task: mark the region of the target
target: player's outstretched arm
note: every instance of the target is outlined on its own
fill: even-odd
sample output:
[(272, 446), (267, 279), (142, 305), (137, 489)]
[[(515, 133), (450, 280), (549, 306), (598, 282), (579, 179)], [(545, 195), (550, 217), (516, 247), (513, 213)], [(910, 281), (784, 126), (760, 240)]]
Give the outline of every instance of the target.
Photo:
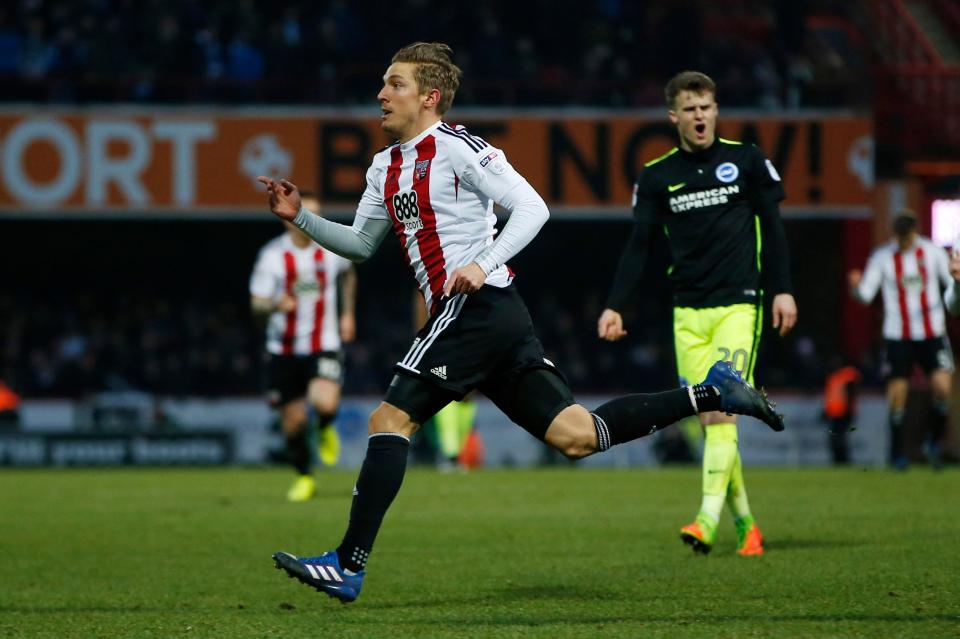
[(851, 292), (855, 291), (859, 286), (862, 280), (863, 272), (859, 269), (851, 269), (847, 274), (848, 287)]
[(301, 206), (301, 198), (298, 188), (291, 182), (285, 179), (277, 181), (265, 176), (260, 176), (256, 179), (266, 186), (271, 212), (281, 219), (292, 222), (300, 210)]
[(864, 304), (870, 304), (879, 291), (883, 279), (882, 258), (878, 252), (874, 252), (868, 260), (865, 272), (855, 268), (848, 272), (847, 276), (850, 293), (853, 299)]
[(377, 249), (391, 227), (389, 219), (365, 214), (365, 206), (370, 207), (362, 200), (352, 227), (336, 223), (313, 214), (302, 205), (299, 192), (296, 186), (284, 178), (278, 182), (261, 175), (258, 180), (267, 187), (271, 211), (280, 218), (293, 223), (312, 239), (325, 248), (354, 262), (361, 262), (369, 258)]

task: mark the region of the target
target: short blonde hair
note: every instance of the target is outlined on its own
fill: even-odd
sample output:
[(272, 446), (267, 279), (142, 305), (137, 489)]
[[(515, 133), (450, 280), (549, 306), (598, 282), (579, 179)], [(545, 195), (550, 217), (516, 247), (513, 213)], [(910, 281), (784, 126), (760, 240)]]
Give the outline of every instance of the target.
[(441, 115), (449, 109), (459, 85), (462, 74), (462, 70), (453, 63), (451, 59), (452, 50), (447, 44), (436, 42), (416, 42), (400, 49), (392, 58), (391, 63), (415, 63), (414, 77), (421, 95), (425, 94), (434, 88), (440, 91), (440, 97), (437, 107), (437, 113)]
[(665, 97), (668, 108), (672, 110), (675, 106), (675, 102), (678, 95), (683, 91), (689, 91), (696, 94), (709, 93), (716, 99), (716, 84), (710, 77), (702, 72), (687, 70), (679, 73), (672, 78), (667, 84), (665, 88)]

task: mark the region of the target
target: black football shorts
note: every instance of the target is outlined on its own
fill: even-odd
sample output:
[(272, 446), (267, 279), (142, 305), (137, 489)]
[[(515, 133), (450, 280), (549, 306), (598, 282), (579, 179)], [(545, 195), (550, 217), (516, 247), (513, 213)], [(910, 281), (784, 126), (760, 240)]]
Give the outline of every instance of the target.
[[(385, 401), (404, 410), (418, 423), (422, 423), (448, 402), (461, 398), (475, 388), (487, 395), (513, 420), (541, 439), (551, 420), (562, 410), (574, 402), (563, 375), (547, 357), (534, 331), (529, 313), (515, 286), (503, 288), (484, 286), (472, 295), (459, 294), (441, 301), (438, 310), (418, 333), (406, 355), (394, 368), (398, 374), (386, 395)], [(547, 374), (546, 378), (526, 375), (539, 370)], [(420, 384), (413, 384), (403, 378), (418, 380)]]
[(268, 398), (272, 406), (281, 406), (291, 401), (305, 397), (310, 381), (315, 378), (330, 380), (339, 385), (343, 384), (344, 364), (342, 351), (325, 351), (305, 356), (271, 354), (268, 369)]
[(889, 378), (910, 378), (915, 364), (920, 366), (924, 372), (928, 374), (937, 369), (941, 369), (951, 372), (955, 371), (954, 360), (951, 346), (946, 336), (942, 336), (923, 340), (885, 340), (885, 350), (883, 366), (885, 377)]

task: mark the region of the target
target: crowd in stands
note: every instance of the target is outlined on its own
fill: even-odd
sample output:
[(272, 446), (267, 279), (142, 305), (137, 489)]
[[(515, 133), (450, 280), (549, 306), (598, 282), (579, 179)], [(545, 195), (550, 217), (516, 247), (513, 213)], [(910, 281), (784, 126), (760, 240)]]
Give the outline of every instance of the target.
[[(62, 397), (81, 398), (97, 392), (137, 390), (172, 396), (252, 395), (262, 392), (265, 369), (261, 327), (252, 319), (242, 300), (215, 302), (179, 299), (158, 299), (151, 295), (118, 298), (87, 292), (56, 299), (18, 299), (8, 296), (0, 297), (0, 313), (6, 319), (0, 329), (0, 377), (25, 397)], [(636, 383), (654, 387), (666, 382), (659, 378), (659, 359), (673, 355), (650, 343), (605, 347), (593, 336), (599, 297), (582, 306), (579, 317), (549, 294), (533, 299), (535, 315), (554, 318), (542, 323), (541, 337), (576, 387), (584, 391), (609, 392), (611, 384), (628, 387)], [(346, 391), (352, 394), (381, 394), (389, 382), (392, 364), (402, 358), (413, 333), (412, 326), (382, 322), (379, 313), (360, 313), (359, 340), (348, 347)], [(399, 317), (413, 316), (400, 308)]]
[[(32, 299), (0, 295), (0, 378), (25, 398), (60, 397), (80, 399), (99, 392), (136, 390), (169, 396), (221, 396), (254, 395), (264, 392), (265, 368), (261, 327), (249, 314), (243, 300), (160, 299), (152, 295), (119, 298), (86, 292), (55, 299)], [(635, 337), (615, 345), (598, 340), (595, 327), (602, 304), (600, 290), (565, 302), (556, 291), (539, 287), (523, 287), (522, 292), (527, 299), (539, 334), (548, 354), (559, 363), (577, 393), (606, 393), (661, 389), (674, 383), (672, 336), (665, 305), (644, 304), (629, 313), (628, 320)], [(345, 391), (349, 394), (381, 395), (392, 375), (392, 364), (402, 358), (412, 337), (412, 325), (383, 321), (382, 314), (365, 309), (383, 298), (360, 299), (358, 341), (348, 346)], [(823, 359), (813, 340), (802, 335), (790, 343), (770, 339), (760, 362), (765, 384), (811, 390), (819, 388), (823, 374)], [(403, 319), (413, 313), (399, 302), (396, 315)], [(879, 382), (879, 377), (868, 374), (868, 382)]]
[(453, 46), (456, 60), (469, 76), (456, 102), (461, 105), (579, 105), (617, 107), (660, 106), (664, 81), (682, 68), (698, 68), (714, 76), (721, 86), (721, 102), (728, 106), (775, 109), (808, 106), (847, 106), (857, 91), (861, 63), (836, 38), (811, 26), (811, 17), (826, 11), (843, 11), (841, 4), (812, 0), (733, 0), (721, 3), (704, 0), (667, 0), (659, 2), (537, 0), (521, 3), (498, 0), (472, 4), (398, 0), (387, 4), (370, 2), (286, 0), (15, 0), (0, 5), (0, 99), (62, 103), (127, 102), (171, 103), (244, 102), (342, 105), (371, 105), (386, 61), (398, 47), (416, 40), (444, 40)]
[[(264, 328), (249, 314), (248, 278), (260, 247), (283, 230), (269, 218), (259, 222), (188, 221), (155, 223), (133, 220), (62, 221), (53, 235), (42, 221), (3, 221), (3, 233), (9, 240), (0, 259), (15, 276), (0, 292), (0, 378), (23, 397), (85, 397), (101, 391), (137, 390), (172, 396), (258, 395), (264, 391)], [(620, 221), (551, 222), (510, 264), (548, 355), (558, 364), (578, 394), (651, 391), (675, 384), (670, 294), (665, 269), (649, 267), (625, 313), (629, 338), (614, 344), (597, 339), (596, 327), (624, 241), (625, 224)], [(358, 266), (357, 341), (347, 348), (345, 393), (380, 396), (391, 379), (393, 364), (404, 356), (414, 332), (412, 301), (413, 284), (397, 243), (388, 238), (374, 257)], [(840, 350), (838, 324), (827, 315), (810, 312), (786, 340), (765, 330), (757, 377), (769, 387), (820, 390), (827, 354)], [(799, 300), (825, 308), (837, 307), (843, 288), (823, 287), (837, 268), (827, 259), (793, 270)], [(792, 255), (799, 257), (814, 238), (833, 237), (843, 225), (793, 220), (787, 225)], [(650, 265), (668, 261), (666, 242), (652, 243)], [(863, 361), (867, 384), (878, 382), (876, 362)], [(68, 266), (48, 256), (79, 255)], [(110, 251), (95, 250), (109, 237)]]
[(8, 297), (0, 298), (6, 320), (1, 330), (5, 379), (27, 397), (57, 396), (78, 397), (104, 390), (145, 390), (167, 394), (189, 394), (210, 395), (235, 391), (240, 394), (254, 390), (258, 382), (253, 330), (246, 328), (237, 305), (204, 306), (149, 298), (108, 300), (85, 292), (57, 300), (15, 300)]

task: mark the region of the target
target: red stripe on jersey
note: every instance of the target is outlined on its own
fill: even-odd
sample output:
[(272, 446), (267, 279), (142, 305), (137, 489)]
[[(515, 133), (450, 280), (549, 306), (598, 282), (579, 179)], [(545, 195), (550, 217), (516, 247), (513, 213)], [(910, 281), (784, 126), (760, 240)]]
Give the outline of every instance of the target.
[(315, 305), (314, 324), (311, 336), (311, 349), (314, 354), (322, 350), (322, 334), (324, 322), (326, 283), (326, 271), (323, 263), (324, 255), (322, 249), (316, 248), (314, 255), (314, 259), (318, 290), (318, 296)]
[(920, 303), (922, 311), (925, 336), (928, 340), (934, 336), (930, 319), (927, 292), (927, 273), (926, 266), (924, 262), (924, 252), (922, 247), (916, 248), (916, 258), (921, 281), (921, 286)]
[(911, 331), (906, 295), (906, 290), (903, 281), (903, 270), (902, 257), (899, 252), (894, 252), (894, 258), (895, 274), (898, 293), (899, 308), (901, 317), (902, 327), (902, 339), (910, 339)]
[(436, 140), (431, 134), (415, 146), (417, 153), (417, 161), (414, 167), (425, 165), (424, 173), (418, 178), (416, 171), (414, 175), (413, 189), (417, 195), (417, 204), (423, 227), (415, 233), (421, 258), (427, 272), (428, 280), (432, 296), (431, 315), (436, 309), (437, 303), (441, 296), (446, 279), (445, 261), (436, 224), (436, 216), (430, 200), (430, 181), (432, 160), (436, 155)]
[(402, 154), (399, 144), (391, 149), (391, 162), (388, 168), (385, 181), (384, 192), (384, 202), (391, 216), (395, 233), (399, 239), (404, 257), (408, 265), (411, 263), (406, 240), (404, 224), (399, 219), (396, 213), (393, 198), (399, 191), (399, 179), (401, 171), (402, 159)]
[[(296, 332), (296, 323), (297, 307), (285, 314), (285, 328), (281, 339), (282, 353), (289, 356), (293, 351), (293, 343)], [(294, 296), (294, 287), (297, 277), (297, 272), (295, 258), (291, 251), (284, 251), (285, 277), (285, 292), (289, 295)]]

